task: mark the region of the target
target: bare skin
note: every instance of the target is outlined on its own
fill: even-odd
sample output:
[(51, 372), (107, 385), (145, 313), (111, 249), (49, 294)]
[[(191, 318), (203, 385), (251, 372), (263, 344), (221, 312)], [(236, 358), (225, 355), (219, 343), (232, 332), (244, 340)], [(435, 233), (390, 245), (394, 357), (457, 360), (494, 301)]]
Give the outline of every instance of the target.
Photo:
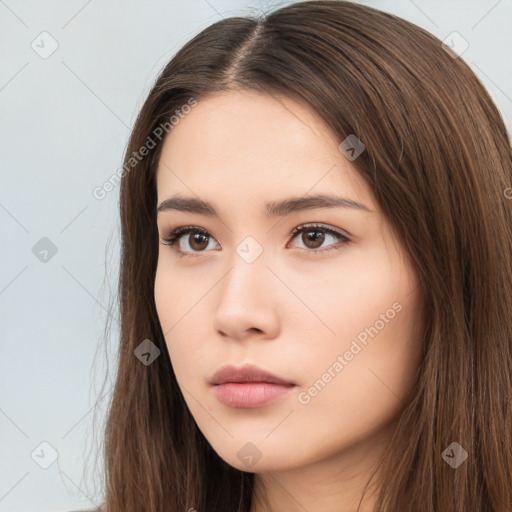
[[(284, 97), (277, 98), (246, 91), (220, 93), (203, 100), (175, 126), (164, 143), (157, 175), (158, 204), (177, 195), (211, 202), (220, 217), (171, 209), (158, 212), (159, 256), (155, 283), (155, 302), (176, 377), (195, 421), (218, 455), (235, 468), (256, 473), (256, 487), (269, 500), (271, 509), (256, 501), (250, 512), (288, 511), (356, 512), (372, 512), (378, 488), (371, 485), (360, 505), (363, 488), (378, 463), (417, 376), (421, 345), (417, 332), (421, 290), (412, 266), (378, 207), (369, 187), (337, 147), (341, 143), (306, 105)], [(235, 408), (219, 401), (209, 380), (227, 362), (239, 366), (249, 362), (297, 385), (289, 393), (268, 405), (254, 408)], [(266, 202), (328, 193), (357, 202), (368, 208), (324, 207), (292, 212), (282, 217), (268, 217), (263, 210)], [(174, 228), (190, 225), (205, 229), (209, 236), (183, 234), (171, 248), (162, 241)], [(291, 237), (292, 229), (303, 224), (321, 224)], [(328, 227), (347, 237), (349, 241), (323, 230)], [(261, 252), (251, 263), (243, 256)], [(179, 257), (178, 248), (190, 256)]]

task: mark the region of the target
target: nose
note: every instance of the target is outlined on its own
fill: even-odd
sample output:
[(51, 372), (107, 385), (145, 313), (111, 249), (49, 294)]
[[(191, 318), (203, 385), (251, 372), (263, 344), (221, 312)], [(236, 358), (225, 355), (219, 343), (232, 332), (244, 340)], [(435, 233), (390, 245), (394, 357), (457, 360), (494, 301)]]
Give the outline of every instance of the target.
[(263, 254), (250, 264), (237, 254), (233, 255), (231, 268), (217, 288), (217, 294), (213, 316), (213, 328), (221, 336), (239, 340), (256, 335), (264, 340), (276, 337), (279, 331), (279, 308), (278, 293), (279, 281), (268, 268)]

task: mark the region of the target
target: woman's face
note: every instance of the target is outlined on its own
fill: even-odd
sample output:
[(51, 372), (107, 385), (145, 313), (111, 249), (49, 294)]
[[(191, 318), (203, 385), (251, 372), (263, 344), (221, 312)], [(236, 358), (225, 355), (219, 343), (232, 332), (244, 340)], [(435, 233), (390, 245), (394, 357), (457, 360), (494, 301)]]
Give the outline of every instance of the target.
[[(421, 352), (419, 329), (420, 288), (410, 263), (379, 209), (369, 188), (351, 164), (360, 146), (353, 152), (336, 139), (317, 115), (302, 103), (246, 91), (220, 93), (201, 101), (174, 127), (165, 141), (157, 172), (159, 251), (155, 288), (156, 307), (178, 384), (197, 425), (219, 456), (237, 469), (254, 472), (291, 469), (352, 455), (359, 463), (375, 454), (408, 397), (415, 380)], [(290, 384), (271, 384), (268, 377), (253, 375), (253, 383), (234, 382), (233, 375), (225, 374), (226, 385), (211, 384), (217, 371), (228, 364), (237, 368), (252, 364)], [(172, 246), (162, 243), (175, 228), (193, 226), (189, 233), (181, 233)], [(346, 199), (329, 206), (325, 197)]]

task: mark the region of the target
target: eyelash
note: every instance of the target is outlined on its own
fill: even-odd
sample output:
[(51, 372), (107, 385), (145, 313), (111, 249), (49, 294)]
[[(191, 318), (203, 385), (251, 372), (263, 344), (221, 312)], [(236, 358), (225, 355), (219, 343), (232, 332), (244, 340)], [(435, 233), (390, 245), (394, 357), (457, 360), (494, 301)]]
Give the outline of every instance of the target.
[[(351, 242), (347, 236), (332, 228), (318, 224), (302, 224), (293, 229), (289, 236), (293, 240), (299, 233), (310, 231), (318, 231), (335, 236), (341, 240), (341, 244), (330, 246), (326, 249), (306, 249), (300, 248), (298, 249), (314, 255), (320, 255), (333, 250), (337, 250)], [(183, 258), (192, 257), (196, 257), (195, 254), (200, 254), (207, 251), (182, 251), (181, 249), (174, 247), (175, 243), (184, 235), (191, 233), (196, 233), (201, 234), (209, 238), (213, 238), (210, 233), (206, 230), (197, 226), (190, 225), (178, 227), (162, 239), (162, 244), (169, 246), (176, 252), (178, 256)]]

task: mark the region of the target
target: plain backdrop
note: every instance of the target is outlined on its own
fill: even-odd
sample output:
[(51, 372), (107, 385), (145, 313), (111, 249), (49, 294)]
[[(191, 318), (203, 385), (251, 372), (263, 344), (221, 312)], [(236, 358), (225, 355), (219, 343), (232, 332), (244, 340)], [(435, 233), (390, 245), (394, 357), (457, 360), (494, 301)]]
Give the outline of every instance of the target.
[[(101, 502), (101, 486), (91, 473), (102, 431), (93, 429), (94, 405), (107, 403), (115, 369), (113, 352), (106, 348), (103, 333), (109, 310), (115, 319), (117, 313), (110, 303), (115, 292), (119, 258), (118, 186), (99, 201), (93, 195), (94, 188), (102, 185), (122, 164), (123, 151), (136, 115), (159, 71), (186, 41), (213, 22), (233, 15), (256, 15), (291, 2), (215, 0), (162, 1), (106, 0), (0, 0), (0, 127), (1, 157), (0, 218), (2, 244), (0, 272), (0, 512), (60, 512), (94, 507)], [(381, 0), (359, 2), (407, 18), (443, 40), (456, 30), (469, 45), (461, 57), (470, 65), (489, 90), (510, 128), (512, 124), (512, 0)], [(116, 346), (118, 331), (115, 320), (108, 345)]]

